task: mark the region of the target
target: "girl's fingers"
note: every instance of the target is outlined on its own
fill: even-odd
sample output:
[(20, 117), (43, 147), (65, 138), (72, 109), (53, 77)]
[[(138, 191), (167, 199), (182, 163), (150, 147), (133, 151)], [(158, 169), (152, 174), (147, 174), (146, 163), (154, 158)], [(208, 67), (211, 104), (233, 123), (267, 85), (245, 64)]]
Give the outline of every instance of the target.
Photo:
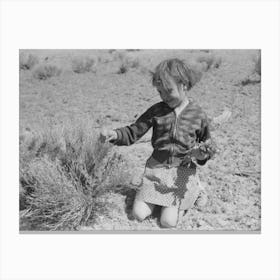
[(107, 142), (112, 141), (110, 140), (115, 140), (116, 138), (116, 137), (115, 133), (112, 132), (106, 129), (102, 129), (100, 134), (99, 136), (99, 140), (104, 143)]
[(105, 140), (109, 141), (117, 139), (116, 138), (116, 136), (114, 134), (106, 137), (108, 138)]
[(113, 140), (115, 138), (113, 136), (109, 136), (108, 138), (107, 136), (106, 142)]

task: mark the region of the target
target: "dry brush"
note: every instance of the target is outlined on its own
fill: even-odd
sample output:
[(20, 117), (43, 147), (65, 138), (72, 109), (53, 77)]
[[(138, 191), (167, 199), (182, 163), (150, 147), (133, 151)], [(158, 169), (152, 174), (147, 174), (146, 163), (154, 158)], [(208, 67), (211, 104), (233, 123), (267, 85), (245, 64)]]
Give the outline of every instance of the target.
[(116, 186), (126, 183), (129, 177), (125, 170), (126, 162), (121, 156), (112, 151), (112, 144), (104, 144), (100, 142), (90, 130), (86, 130), (83, 125), (75, 128), (56, 129), (34, 134), (21, 138), (20, 149), (20, 230), (74, 230), (85, 224), (98, 211), (96, 201), (97, 197)]

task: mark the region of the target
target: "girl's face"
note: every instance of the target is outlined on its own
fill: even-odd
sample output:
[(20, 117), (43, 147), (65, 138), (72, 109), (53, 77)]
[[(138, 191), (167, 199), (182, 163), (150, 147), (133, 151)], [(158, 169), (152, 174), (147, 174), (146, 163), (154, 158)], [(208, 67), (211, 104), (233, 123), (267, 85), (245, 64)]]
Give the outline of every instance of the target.
[(185, 98), (186, 96), (183, 84), (181, 84), (177, 85), (173, 80), (170, 80), (168, 89), (165, 89), (160, 81), (156, 86), (157, 89), (163, 102), (164, 102), (171, 108), (175, 108), (180, 105)]

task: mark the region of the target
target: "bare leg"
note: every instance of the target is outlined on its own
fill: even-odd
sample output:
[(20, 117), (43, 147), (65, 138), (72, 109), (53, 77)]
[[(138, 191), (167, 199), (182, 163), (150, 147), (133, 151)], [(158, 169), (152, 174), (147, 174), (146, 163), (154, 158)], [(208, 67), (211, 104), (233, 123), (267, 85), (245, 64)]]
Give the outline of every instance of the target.
[(134, 217), (140, 221), (142, 221), (147, 217), (151, 215), (154, 208), (154, 205), (149, 203), (143, 202), (145, 201), (135, 199), (133, 206), (133, 212), (132, 212)]
[(163, 227), (167, 227), (168, 228), (172, 227), (176, 227), (177, 225), (179, 214), (179, 209), (174, 207), (162, 207), (160, 222)]

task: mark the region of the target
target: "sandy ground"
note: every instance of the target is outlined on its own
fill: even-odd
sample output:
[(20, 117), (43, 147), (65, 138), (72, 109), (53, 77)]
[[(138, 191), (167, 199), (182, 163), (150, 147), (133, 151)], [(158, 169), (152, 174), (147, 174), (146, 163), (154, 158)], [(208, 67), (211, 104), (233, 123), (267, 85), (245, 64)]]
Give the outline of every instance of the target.
[[(260, 170), (261, 156), (261, 82), (242, 85), (241, 81), (252, 74), (254, 66), (253, 58), (256, 54), (256, 50), (214, 50), (211, 52), (223, 59), (219, 68), (205, 72), (203, 78), (189, 93), (211, 118), (218, 116), (226, 109), (232, 113), (231, 117), (225, 124), (213, 126), (212, 135), (221, 151), (217, 157), (199, 169), (199, 176), (207, 191), (208, 201), (204, 207), (195, 207), (189, 210), (179, 223), (176, 230), (238, 230), (259, 231), (261, 227), (261, 174)], [(163, 59), (173, 57), (183, 58), (190, 61), (206, 53), (198, 50), (143, 50), (124, 53), (132, 59), (139, 59), (140, 65), (123, 74), (118, 74), (120, 62), (117, 52), (102, 51), (52, 50), (28, 51), (36, 55), (42, 60), (48, 57), (48, 61), (57, 65), (63, 69), (61, 76), (39, 81), (32, 77), (31, 71), (21, 69), (19, 82), (20, 96), (20, 134), (35, 131), (39, 127), (59, 126), (66, 122), (78, 120), (86, 120), (92, 122), (92, 128), (98, 130), (102, 125), (115, 128), (129, 124), (154, 103), (160, 100), (158, 94), (152, 86), (149, 72)], [(91, 222), (80, 230), (162, 230), (158, 224), (159, 209), (149, 218), (141, 223), (131, 218), (131, 208), (135, 191), (127, 186), (122, 189), (105, 194), (98, 199), (106, 205), (106, 211), (98, 213), (96, 222)], [(114, 147), (129, 163), (133, 186), (138, 184), (144, 169), (145, 161), (152, 152), (148, 133), (141, 141), (129, 147)], [(71, 69), (71, 58), (85, 54), (99, 59), (94, 72), (75, 74)]]

